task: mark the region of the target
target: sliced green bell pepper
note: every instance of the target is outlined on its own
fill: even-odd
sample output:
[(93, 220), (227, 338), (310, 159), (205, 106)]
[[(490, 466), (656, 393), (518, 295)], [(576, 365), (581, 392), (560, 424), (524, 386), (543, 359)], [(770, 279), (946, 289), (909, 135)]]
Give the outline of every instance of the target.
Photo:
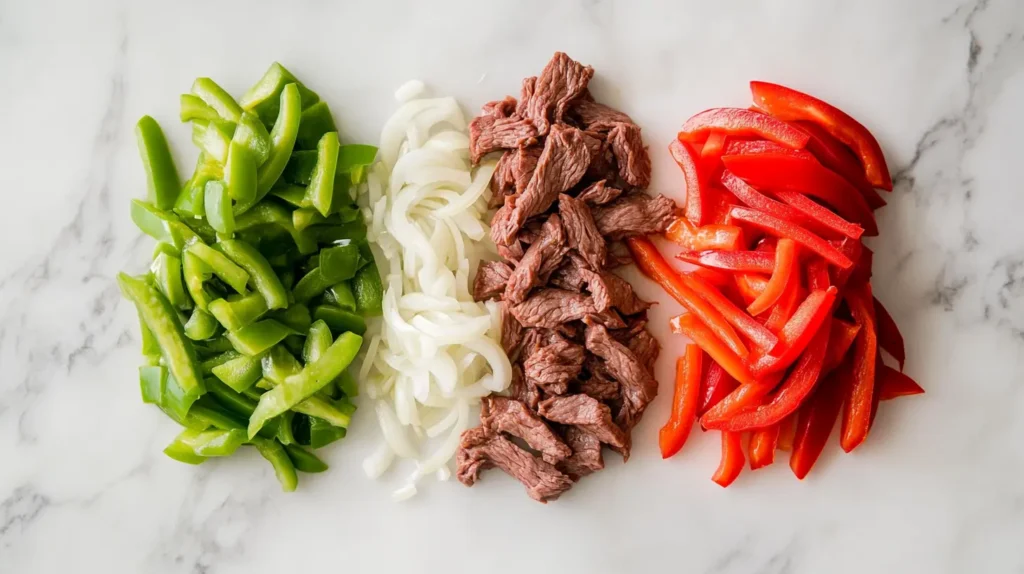
[(334, 305), (350, 311), (356, 311), (356, 301), (352, 290), (348, 281), (334, 284), (325, 291), (323, 299), (324, 303)]
[(269, 316), (269, 318), (275, 319), (299, 333), (307, 331), (310, 327), (312, 320), (309, 309), (306, 305), (299, 303), (294, 303), (286, 309), (274, 311)]
[(306, 187), (289, 183), (282, 183), (280, 182), (271, 189), (270, 194), (280, 199), (297, 208), (302, 207), (302, 202), (305, 196)]
[(351, 183), (360, 183), (364, 178), (366, 168), (374, 163), (378, 149), (377, 147), (363, 144), (346, 144), (339, 147), (339, 155), (337, 169), (338, 173), (348, 174)]
[(338, 158), (339, 144), (337, 132), (328, 132), (322, 136), (317, 145), (317, 162), (307, 188), (306, 200), (322, 214), (326, 216), (330, 214), (334, 191), (334, 182)]
[(230, 144), (226, 163), (224, 169), (225, 182), (229, 196), (234, 200), (243, 203), (255, 200), (256, 188), (257, 158), (245, 144), (239, 142), (236, 137)]
[(309, 150), (316, 149), (318, 143), (324, 134), (338, 131), (326, 101), (321, 101), (302, 110), (300, 125), (295, 146), (297, 150)]
[(247, 293), (246, 286), (249, 280), (249, 274), (224, 254), (199, 241), (189, 244), (186, 251), (194, 255), (204, 263), (207, 268), (200, 270), (210, 272), (216, 275), (239, 294)]
[[(272, 139), (266, 128), (256, 115), (244, 111), (233, 136), (232, 142), (246, 147), (251, 153), (257, 168), (263, 165), (270, 156), (272, 145)], [(254, 183), (256, 178), (254, 173)]]
[(211, 374), (214, 367), (221, 365), (230, 361), (245, 356), (231, 349), (208, 358), (200, 363), (201, 372), (205, 375)]
[[(192, 306), (192, 302), (184, 286), (181, 259), (177, 256), (165, 252), (157, 253), (152, 263), (150, 269), (155, 284), (175, 309), (189, 310)], [(164, 242), (160, 245), (169, 245)]]
[[(317, 150), (305, 150), (301, 151), (296, 151), (292, 153), (283, 172), (282, 177), (286, 182), (302, 186), (308, 186), (311, 180), (317, 164), (318, 154)], [(307, 206), (311, 205), (308, 199), (304, 198), (301, 205)]]
[(230, 332), (226, 335), (236, 350), (246, 355), (253, 356), (261, 354), (282, 341), (290, 334), (296, 334), (295, 331), (277, 321), (271, 319), (267, 319), (252, 324), (237, 331)]
[(276, 475), (284, 491), (289, 492), (294, 491), (297, 486), (298, 480), (295, 467), (288, 455), (285, 449), (278, 441), (270, 439), (253, 438), (249, 440), (255, 446), (262, 456), (272, 464)]
[(232, 201), (224, 182), (217, 180), (207, 181), (204, 193), (204, 206), (208, 223), (219, 233), (229, 236), (234, 232), (234, 214), (232, 208)]
[(294, 84), (296, 95), (300, 97), (299, 108), (304, 109), (318, 102), (320, 96), (307, 88), (292, 74), (281, 65), (275, 61), (261, 79), (240, 98), (239, 102), (244, 109), (255, 111), (263, 122), (269, 126), (279, 115), (279, 109), (283, 104), (281, 97), (288, 85)]
[(325, 322), (318, 320), (311, 324), (308, 332), (302, 352), (303, 362), (308, 364), (317, 361), (333, 342), (333, 337), (329, 328)]
[(262, 376), (260, 360), (255, 357), (242, 356), (213, 367), (212, 374), (237, 393), (241, 393), (256, 383)]
[(240, 121), (243, 110), (233, 97), (211, 79), (206, 77), (196, 79), (192, 87), (192, 93), (199, 97), (202, 101), (215, 110), (220, 117), (225, 120), (236, 123)]
[(369, 265), (365, 266), (358, 271), (352, 281), (352, 291), (355, 301), (356, 311), (364, 316), (378, 316), (382, 314), (383, 285), (376, 265), (372, 261)]
[(300, 207), (292, 212), (292, 222), (295, 228), (300, 231), (312, 225), (324, 222), (328, 220), (315, 209), (311, 207)]
[(166, 455), (176, 460), (190, 464), (198, 464), (210, 457), (231, 456), (246, 440), (244, 432), (240, 430), (207, 430), (201, 431), (186, 429), (180, 433), (170, 445), (163, 450)]
[(214, 247), (246, 271), (253, 282), (255, 290), (263, 297), (269, 309), (282, 309), (288, 306), (288, 294), (277, 275), (267, 260), (256, 248), (245, 242), (232, 240), (225, 240), (217, 243)]
[(314, 449), (319, 449), (346, 436), (347, 432), (345, 428), (332, 425), (327, 421), (318, 417), (310, 417), (309, 440), (308, 446)]
[(316, 320), (322, 320), (329, 326), (332, 332), (339, 333), (350, 332), (360, 335), (364, 334), (366, 330), (366, 323), (362, 316), (355, 313), (333, 305), (320, 305), (315, 308), (313, 312), (313, 318)]
[(295, 444), (291, 444), (284, 447), (290, 459), (297, 470), (306, 473), (317, 473), (326, 471), (330, 467), (313, 453)]
[(306, 232), (296, 230), (292, 223), (292, 219), (286, 208), (274, 202), (264, 200), (244, 213), (237, 216), (235, 222), (237, 231), (242, 231), (265, 225), (274, 225), (279, 227), (289, 234), (301, 253), (311, 253), (317, 250), (317, 244), (312, 235)]
[(185, 323), (184, 328), (185, 333), (188, 338), (195, 341), (204, 340), (211, 338), (216, 334), (219, 327), (218, 321), (213, 316), (197, 306), (193, 309), (189, 320)]
[(217, 112), (196, 95), (192, 94), (182, 94), (180, 97), (180, 118), (181, 122), (185, 122), (193, 120), (212, 120), (220, 118)]
[(282, 422), (278, 426), (278, 431), (276, 435), (277, 440), (283, 445), (287, 446), (295, 443), (296, 442), (292, 427), (295, 414), (293, 411), (286, 411), (277, 418)]
[(212, 275), (212, 268), (205, 263), (197, 256), (192, 252), (187, 250), (183, 252), (182, 264), (186, 287), (197, 308), (206, 310), (210, 302), (217, 298), (204, 288), (204, 281)]
[(192, 124), (192, 141), (198, 147), (209, 157), (221, 164), (226, 162), (229, 146), (236, 128), (235, 124), (219, 120), (194, 120)]
[(136, 137), (147, 180), (148, 197), (159, 209), (170, 209), (174, 206), (182, 187), (167, 141), (158, 123), (149, 115), (141, 117), (136, 126)]
[(209, 303), (208, 310), (224, 328), (230, 331), (236, 331), (253, 323), (266, 313), (268, 309), (262, 296), (255, 291), (243, 296), (233, 296), (226, 299), (218, 299)]
[(158, 241), (169, 243), (179, 249), (184, 247), (188, 242), (198, 238), (196, 233), (171, 212), (162, 210), (151, 204), (134, 198), (131, 202), (130, 216), (132, 220), (140, 230)]

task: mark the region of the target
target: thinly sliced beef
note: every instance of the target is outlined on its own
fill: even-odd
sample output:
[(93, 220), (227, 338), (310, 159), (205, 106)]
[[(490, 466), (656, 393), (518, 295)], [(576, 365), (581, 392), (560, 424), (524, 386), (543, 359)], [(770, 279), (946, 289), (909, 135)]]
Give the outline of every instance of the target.
[(604, 365), (613, 378), (619, 381), (623, 405), (615, 421), (626, 430), (631, 429), (641, 417), (648, 404), (656, 397), (658, 390), (657, 383), (646, 365), (641, 364), (634, 353), (611, 337), (605, 327), (595, 324), (589, 324), (586, 330), (586, 346), (587, 350), (604, 360)]
[(626, 323), (614, 308), (606, 308), (595, 313), (589, 314), (583, 320), (601, 325), (609, 329), (621, 329), (626, 327)]
[(483, 301), (500, 295), (504, 291), (509, 279), (513, 272), (512, 268), (506, 263), (495, 261), (481, 263), (476, 275), (473, 286), (473, 296), (475, 301)]
[(517, 106), (517, 99), (511, 96), (507, 96), (503, 99), (489, 102), (483, 105), (481, 111), (482, 115), (491, 116), (497, 118), (508, 118), (515, 114)]
[(630, 284), (623, 279), (609, 272), (598, 273), (588, 270), (582, 270), (581, 272), (597, 308), (602, 311), (613, 307), (625, 315), (633, 315), (647, 310), (652, 304), (639, 298), (633, 290)]
[(634, 124), (619, 123), (608, 132), (608, 139), (612, 152), (616, 159), (618, 165), (619, 177), (633, 187), (645, 188), (649, 185), (651, 177), (651, 160), (642, 140), (640, 128)]
[(510, 307), (510, 311), (523, 326), (530, 327), (542, 327), (553, 329), (564, 323), (583, 319), (587, 315), (596, 314), (598, 311), (591, 297), (583, 294), (559, 289), (544, 288), (537, 291), (523, 302)]
[(595, 435), (577, 426), (568, 426), (563, 432), (563, 439), (572, 451), (572, 455), (558, 464), (557, 468), (569, 476), (572, 480), (577, 481), (584, 476), (605, 468), (601, 448), (601, 442)]
[(565, 340), (560, 340), (541, 347), (526, 358), (523, 363), (524, 373), (527, 380), (542, 388), (550, 394), (563, 394), (567, 392), (569, 382), (580, 374), (585, 356), (585, 352), (583, 347)]
[(504, 293), (504, 299), (514, 304), (522, 302), (532, 288), (542, 283), (557, 267), (568, 249), (566, 245), (566, 233), (560, 217), (556, 214), (552, 214), (542, 226), (509, 278)]
[(501, 333), (501, 344), (506, 354), (511, 358), (521, 344), (523, 337), (523, 329), (518, 320), (514, 317), (510, 311), (507, 303), (501, 302), (500, 314), (502, 322)]
[(601, 401), (612, 401), (618, 398), (620, 394), (620, 390), (618, 382), (601, 374), (593, 373), (589, 379), (583, 381), (579, 381), (575, 386), (576, 391), (580, 393), (585, 394)]
[(602, 132), (608, 132), (618, 124), (624, 124), (635, 125), (631, 118), (626, 114), (603, 104), (598, 103), (594, 101), (581, 98), (572, 105), (569, 113), (572, 118), (587, 130)]
[(565, 194), (560, 194), (558, 207), (565, 229), (568, 245), (577, 251), (592, 270), (599, 270), (604, 267), (607, 254), (606, 242), (599, 232), (589, 209), (584, 202)]
[(589, 164), (584, 179), (588, 181), (604, 179), (613, 179), (618, 176), (616, 161), (606, 134), (587, 130), (582, 132), (590, 157)]
[(610, 239), (620, 239), (632, 236), (653, 234), (663, 232), (672, 220), (676, 205), (669, 199), (662, 195), (652, 198), (643, 194), (630, 194), (603, 206), (595, 207), (592, 211), (597, 226), (602, 235)]
[(523, 79), (521, 87), (519, 102), (516, 109), (516, 115), (523, 117), (527, 117), (527, 110), (536, 88), (538, 78), (535, 76), (531, 76)]
[(490, 183), (490, 188), (492, 195), (489, 204), (489, 208), (497, 208), (503, 205), (506, 196), (515, 192), (514, 164), (517, 160), (517, 151), (505, 151), (499, 159), (496, 165), (495, 170)]
[(536, 145), (518, 148), (515, 158), (515, 162), (512, 171), (514, 181), (515, 193), (520, 194), (524, 193), (531, 179), (543, 151), (543, 147)]
[(621, 189), (607, 185), (606, 180), (602, 179), (592, 184), (582, 191), (577, 197), (578, 200), (586, 203), (592, 206), (604, 205), (618, 198), (622, 193)]
[(648, 366), (649, 372), (660, 353), (660, 345), (654, 337), (645, 329), (640, 329), (627, 343), (627, 347), (631, 350), (641, 365)]
[(570, 250), (557, 270), (550, 276), (549, 281), (551, 285), (563, 289), (577, 292), (582, 291), (586, 283), (581, 271), (585, 269), (586, 263), (579, 254), (572, 250)]
[(572, 452), (536, 413), (529, 409), (524, 402), (503, 397), (484, 397), (481, 403), (480, 421), (483, 427), (493, 432), (503, 432), (522, 439), (533, 449), (541, 453), (542, 459), (552, 465), (570, 456)]
[(498, 433), (494, 433), (482, 427), (476, 427), (463, 432), (457, 456), (457, 478), (467, 486), (472, 486), (478, 480), (481, 471), (495, 466), (517, 479), (525, 486), (529, 496), (537, 501), (544, 502), (555, 499), (574, 484), (571, 479), (552, 465), (532, 455)]
[(553, 422), (578, 426), (595, 435), (599, 441), (614, 447), (623, 447), (626, 443), (625, 433), (612, 421), (611, 412), (608, 406), (585, 394), (552, 397), (539, 402), (539, 412), (541, 416)]
[(525, 379), (522, 368), (519, 364), (513, 364), (512, 377), (509, 389), (509, 396), (529, 406), (531, 410), (536, 411), (542, 394), (538, 387), (531, 382)]
[(522, 145), (527, 145), (538, 136), (537, 129), (530, 120), (515, 116), (504, 118), (491, 115), (481, 115), (470, 122), (470, 152), (473, 163), (477, 163), (487, 153), (504, 149), (516, 148)]
[(620, 241), (609, 242), (608, 249), (607, 269), (613, 269), (624, 266), (631, 265), (633, 262), (632, 256), (624, 242)]
[(592, 67), (582, 65), (561, 52), (556, 52), (537, 80), (526, 105), (525, 117), (530, 118), (537, 127), (539, 135), (548, 133), (551, 122), (560, 122), (570, 104), (585, 92), (588, 84), (594, 72)]

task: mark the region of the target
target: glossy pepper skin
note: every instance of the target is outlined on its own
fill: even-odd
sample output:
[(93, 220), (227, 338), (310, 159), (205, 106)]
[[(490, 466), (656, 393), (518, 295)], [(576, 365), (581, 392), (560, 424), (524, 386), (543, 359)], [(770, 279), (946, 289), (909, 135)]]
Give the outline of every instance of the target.
[(703, 378), (701, 392), (702, 394), (698, 410), (698, 415), (702, 415), (714, 406), (720, 402), (736, 388), (737, 384), (736, 380), (729, 375), (717, 362), (705, 360), (705, 363), (710, 363), (707, 367)]
[(696, 345), (691, 344), (686, 347), (683, 356), (679, 357), (676, 364), (675, 387), (670, 418), (659, 432), (659, 445), (662, 458), (669, 458), (678, 452), (683, 446), (692, 429), (700, 399), (703, 351)]
[(214, 248), (224, 254), (234, 263), (246, 271), (255, 289), (263, 298), (268, 309), (282, 309), (288, 307), (288, 294), (276, 273), (267, 260), (256, 248), (245, 242), (234, 240), (224, 240), (215, 244)]
[(835, 424), (842, 406), (843, 398), (842, 385), (838, 371), (823, 380), (813, 394), (801, 408), (799, 413), (790, 461), (791, 470), (797, 478), (802, 480), (809, 472), (819, 457)]
[(757, 136), (780, 144), (793, 149), (803, 149), (810, 137), (800, 130), (765, 113), (741, 108), (714, 108), (696, 114), (684, 123), (678, 136), (681, 141), (698, 141), (714, 130), (730, 136)]
[(683, 273), (678, 276), (684, 284), (721, 314), (727, 322), (753, 343), (757, 348), (765, 352), (769, 351), (777, 345), (779, 339), (772, 333), (767, 328), (737, 306), (727, 297), (701, 277), (692, 273)]
[(715, 333), (692, 314), (688, 313), (674, 317), (670, 321), (671, 332), (684, 334), (700, 347), (733, 378), (742, 383), (752, 383), (756, 381), (746, 367), (742, 358), (737, 355), (718, 338)]
[(773, 464), (781, 429), (780, 424), (776, 424), (757, 430), (752, 433), (748, 447), (750, 464), (751, 469), (754, 470)]
[(798, 255), (796, 243), (792, 239), (784, 238), (779, 240), (775, 253), (775, 261), (773, 273), (764, 290), (755, 300), (748, 305), (747, 312), (753, 316), (759, 315), (770, 309), (777, 302), (784, 292), (791, 276), (797, 273)]
[(722, 431), (722, 452), (720, 464), (718, 468), (711, 479), (722, 487), (727, 487), (732, 484), (742, 471), (745, 461), (742, 445), (742, 434), (732, 432)]
[(675, 139), (669, 146), (670, 153), (684, 175), (685, 189), (685, 195), (684, 212), (687, 219), (693, 224), (699, 226), (703, 224), (706, 214), (704, 203), (704, 187), (707, 177), (703, 172), (699, 157), (690, 144)]
[(683, 251), (678, 254), (677, 258), (688, 263), (726, 271), (764, 273), (771, 273), (775, 267), (775, 258), (773, 253), (762, 251), (723, 251), (707, 250), (705, 251)]
[(821, 325), (831, 316), (833, 305), (838, 293), (836, 287), (829, 287), (826, 291), (811, 291), (779, 333), (779, 345), (769, 354), (755, 358), (749, 365), (751, 372), (759, 376), (780, 371), (793, 363), (809, 344)]
[(339, 149), (338, 132), (327, 132), (320, 140), (317, 145), (317, 161), (306, 192), (306, 201), (325, 217), (330, 214), (334, 196), (334, 185)]
[(865, 440), (870, 424), (877, 365), (877, 336), (875, 324), (874, 309), (870, 284), (865, 284), (846, 291), (845, 299), (856, 322), (861, 328), (853, 347), (851, 379), (848, 386), (844, 410), (840, 444), (844, 451), (850, 452)]
[(739, 207), (733, 207), (730, 212), (730, 216), (735, 220), (744, 222), (779, 237), (791, 238), (802, 246), (815, 253), (837, 266), (844, 269), (851, 268), (854, 262), (820, 237), (801, 227), (790, 222), (760, 211)]
[(182, 187), (167, 141), (158, 123), (151, 117), (147, 115), (142, 117), (136, 125), (136, 137), (146, 176), (149, 200), (160, 209), (170, 209), (174, 206)]
[(714, 225), (696, 226), (683, 216), (676, 219), (669, 225), (664, 234), (667, 239), (689, 251), (719, 250), (728, 251), (733, 251), (741, 248), (742, 238), (742, 230), (736, 226), (722, 225)]

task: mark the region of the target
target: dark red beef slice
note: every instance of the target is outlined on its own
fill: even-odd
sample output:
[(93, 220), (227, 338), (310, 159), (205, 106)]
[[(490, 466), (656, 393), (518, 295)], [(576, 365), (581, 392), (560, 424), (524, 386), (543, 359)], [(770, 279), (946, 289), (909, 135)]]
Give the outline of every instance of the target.
[(568, 425), (578, 426), (595, 435), (600, 442), (616, 447), (623, 447), (626, 443), (625, 433), (612, 420), (610, 408), (594, 398), (584, 394), (575, 395), (556, 396), (541, 401), (538, 408), (539, 414), (550, 421)]
[[(492, 224), (491, 235), (496, 244), (509, 245), (515, 238), (517, 233), (530, 217), (545, 212), (552, 205), (559, 194), (575, 186), (581, 180), (590, 159), (580, 131), (574, 128), (555, 124), (551, 129), (536, 167), (526, 189), (514, 200), (514, 206), (508, 214), (499, 220), (497, 216)], [(506, 201), (505, 209), (509, 207), (510, 202)]]
[(489, 204), (489, 208), (497, 208), (502, 206), (506, 195), (509, 195), (515, 192), (514, 164), (517, 160), (517, 151), (505, 151), (500, 158), (495, 168), (495, 171), (490, 183), (490, 188), (492, 195)]
[(589, 131), (608, 132), (618, 124), (636, 124), (628, 115), (603, 104), (588, 99), (580, 98), (570, 108), (569, 115), (585, 129)]
[(472, 486), (478, 480), (481, 471), (496, 466), (521, 482), (526, 488), (528, 495), (532, 498), (543, 503), (556, 498), (571, 487), (573, 483), (571, 479), (552, 465), (532, 455), (499, 434), (491, 432), (481, 426), (463, 432), (457, 456), (457, 479), (467, 486)]
[(520, 323), (509, 311), (507, 303), (501, 302), (501, 309), (502, 328), (501, 333), (501, 344), (506, 354), (511, 358), (522, 342), (523, 338), (523, 329)]
[(602, 311), (613, 307), (625, 315), (633, 315), (647, 310), (652, 304), (639, 298), (633, 290), (630, 284), (620, 277), (608, 272), (598, 273), (585, 269), (581, 273), (598, 309)]
[(539, 135), (547, 134), (552, 121), (560, 122), (571, 103), (584, 93), (594, 72), (592, 67), (582, 65), (561, 52), (556, 52), (537, 79), (526, 106), (525, 117), (530, 118), (537, 127)]
[(598, 270), (604, 267), (607, 254), (606, 242), (599, 232), (589, 209), (584, 202), (565, 194), (560, 194), (558, 207), (565, 229), (568, 245), (579, 253), (591, 269)]
[(521, 259), (524, 254), (524, 251), (522, 245), (519, 241), (514, 241), (512, 244), (507, 246), (503, 245), (496, 245), (497, 252), (502, 258), (513, 263), (517, 263)]
[(504, 432), (523, 440), (533, 449), (541, 453), (542, 459), (552, 465), (570, 456), (572, 452), (538, 415), (529, 409), (526, 404), (517, 400), (503, 397), (483, 397), (481, 404), (480, 419), (482, 426), (493, 432)]
[(473, 163), (477, 163), (483, 155), (497, 150), (517, 148), (521, 145), (527, 145), (538, 136), (537, 130), (530, 120), (514, 116), (506, 118), (499, 118), (492, 115), (482, 115), (473, 119), (470, 124), (470, 152)]
[(672, 220), (675, 209), (675, 203), (662, 195), (652, 198), (644, 194), (631, 194), (620, 198), (607, 205), (595, 207), (592, 211), (597, 226), (602, 235), (609, 239), (620, 239), (637, 235), (648, 235), (663, 232)]
[(589, 181), (603, 179), (615, 179), (618, 174), (615, 158), (612, 152), (611, 146), (604, 133), (583, 130), (582, 134), (590, 156), (589, 164), (584, 179)]
[(626, 323), (614, 308), (609, 308), (593, 313), (586, 315), (583, 320), (592, 323), (604, 326), (608, 329), (621, 329), (626, 327)]
[(597, 324), (587, 324), (585, 345), (587, 350), (604, 360), (604, 365), (613, 378), (619, 381), (623, 404), (616, 418), (616, 422), (626, 430), (632, 429), (640, 419), (647, 406), (657, 395), (658, 385), (648, 368), (640, 362), (632, 351), (611, 337), (605, 327)]
[(569, 382), (580, 374), (585, 354), (584, 347), (565, 340), (560, 340), (544, 346), (529, 354), (523, 362), (524, 374), (527, 379), (543, 389), (550, 394), (563, 394), (567, 392)]
[(532, 288), (542, 283), (542, 277), (547, 277), (560, 263), (567, 250), (566, 243), (566, 233), (558, 214), (552, 214), (541, 227), (539, 232), (508, 279), (504, 292), (504, 299), (514, 304), (522, 302)]
[(508, 281), (513, 272), (512, 268), (508, 264), (497, 261), (489, 261), (481, 264), (476, 275), (473, 286), (473, 296), (475, 301), (482, 301), (498, 296), (503, 292)]
[(536, 411), (539, 401), (543, 398), (540, 390), (531, 382), (525, 379), (521, 366), (517, 363), (513, 363), (512, 370), (512, 377), (509, 389), (509, 396), (527, 405), (532, 410)]
[(543, 151), (543, 147), (538, 145), (531, 145), (533, 146), (519, 148), (515, 157), (515, 161), (512, 171), (514, 181), (515, 193), (520, 194), (525, 191), (531, 179)]
[(648, 318), (646, 313), (641, 313), (629, 317), (625, 328), (608, 332), (617, 341), (628, 346), (629, 341), (635, 337), (640, 331), (644, 330), (648, 322)]
[(575, 250), (570, 250), (563, 259), (561, 264), (557, 270), (550, 276), (549, 281), (551, 285), (563, 289), (577, 292), (582, 291), (586, 283), (581, 273), (582, 270), (586, 269), (586, 264), (582, 257)]
[(507, 96), (503, 99), (489, 102), (483, 105), (480, 114), (492, 116), (496, 118), (506, 118), (511, 117), (515, 113), (517, 106), (517, 99), (511, 96)]
[(620, 390), (618, 382), (597, 371), (592, 373), (589, 379), (579, 381), (573, 386), (576, 392), (588, 395), (600, 401), (612, 401), (618, 398), (620, 394)]
[(582, 191), (576, 198), (592, 206), (604, 205), (618, 198), (622, 193), (621, 189), (607, 185), (606, 180), (602, 179), (592, 184)]
[(601, 448), (601, 442), (595, 435), (582, 428), (575, 426), (567, 426), (562, 433), (564, 441), (572, 451), (572, 455), (558, 464), (557, 468), (569, 476), (572, 480), (577, 481), (584, 476), (605, 468)]
[(614, 241), (609, 243), (608, 248), (607, 269), (613, 269), (624, 266), (631, 265), (633, 262), (632, 256), (624, 242), (620, 241)]
[(527, 110), (536, 88), (538, 78), (536, 76), (532, 76), (523, 79), (521, 86), (520, 98), (516, 110), (516, 115), (523, 117), (527, 117)]
[(620, 123), (608, 132), (608, 141), (618, 166), (619, 175), (623, 181), (634, 187), (645, 188), (649, 185), (651, 177), (651, 161), (647, 150), (643, 143), (640, 128), (634, 124)]
[(557, 289), (545, 288), (537, 291), (523, 302), (512, 306), (510, 310), (523, 326), (530, 327), (542, 327), (553, 329), (566, 322), (580, 320), (584, 317), (598, 312), (592, 299), (589, 295)]
[(627, 347), (633, 352), (640, 364), (646, 366), (648, 372), (653, 373), (653, 366), (660, 353), (660, 344), (646, 329), (642, 329), (626, 342)]

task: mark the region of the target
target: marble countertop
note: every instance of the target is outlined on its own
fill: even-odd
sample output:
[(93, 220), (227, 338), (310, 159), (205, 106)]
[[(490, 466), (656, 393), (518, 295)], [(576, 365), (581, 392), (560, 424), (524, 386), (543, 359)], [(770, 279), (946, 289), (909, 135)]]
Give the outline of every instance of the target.
[[(0, 10), (0, 186), (6, 206), (0, 218), (0, 573), (241, 573), (282, 571), (395, 572), (673, 571), (718, 573), (927, 572), (1021, 572), (1024, 565), (1024, 302), (1024, 226), (1017, 220), (1024, 207), (1019, 175), (1024, 127), (1024, 6), (1017, 0), (911, 0), (755, 2), (470, 1), (398, 2), (199, 2), (147, 3), (118, 0), (83, 2), (6, 2)], [(395, 484), (368, 482), (359, 465), (373, 445), (373, 420), (358, 413), (351, 437), (326, 449), (330, 472), (304, 478), (298, 493), (282, 494), (268, 466), (251, 453), (197, 467), (172, 462), (159, 452), (175, 433), (174, 424), (139, 400), (135, 373), (139, 341), (133, 310), (119, 295), (113, 276), (121, 269), (141, 271), (153, 246), (128, 220), (127, 203), (145, 190), (132, 129), (137, 117), (149, 113), (164, 124), (184, 170), (192, 155), (187, 129), (177, 123), (178, 98), (196, 76), (209, 75), (238, 95), (278, 59), (328, 100), (348, 141), (375, 142), (382, 122), (394, 110), (393, 89), (417, 77), (470, 108), (518, 90), (520, 78), (537, 73), (556, 49), (596, 68), (593, 92), (638, 121), (655, 157), (654, 189), (678, 198), (682, 179), (663, 149), (685, 117), (710, 106), (748, 104), (747, 81), (757, 78), (793, 85), (836, 103), (866, 123), (880, 139), (897, 181), (879, 220), (883, 241), (875, 241), (875, 288), (907, 335), (908, 371), (927, 388), (927, 395), (885, 404), (869, 441), (850, 456), (831, 445), (808, 480), (796, 482), (784, 461), (721, 489), (709, 480), (719, 458), (717, 437), (698, 435), (681, 455), (665, 463), (657, 454), (655, 435), (669, 407), (663, 395), (637, 432), (635, 454), (627, 466), (617, 462), (547, 507), (534, 503), (510, 480), (493, 472), (471, 491), (454, 482), (428, 484), (414, 501), (395, 505), (388, 495)], [(666, 396), (672, 361), (683, 341), (658, 331), (666, 350), (656, 367)], [(659, 324), (675, 309), (666, 301), (653, 316)]]

